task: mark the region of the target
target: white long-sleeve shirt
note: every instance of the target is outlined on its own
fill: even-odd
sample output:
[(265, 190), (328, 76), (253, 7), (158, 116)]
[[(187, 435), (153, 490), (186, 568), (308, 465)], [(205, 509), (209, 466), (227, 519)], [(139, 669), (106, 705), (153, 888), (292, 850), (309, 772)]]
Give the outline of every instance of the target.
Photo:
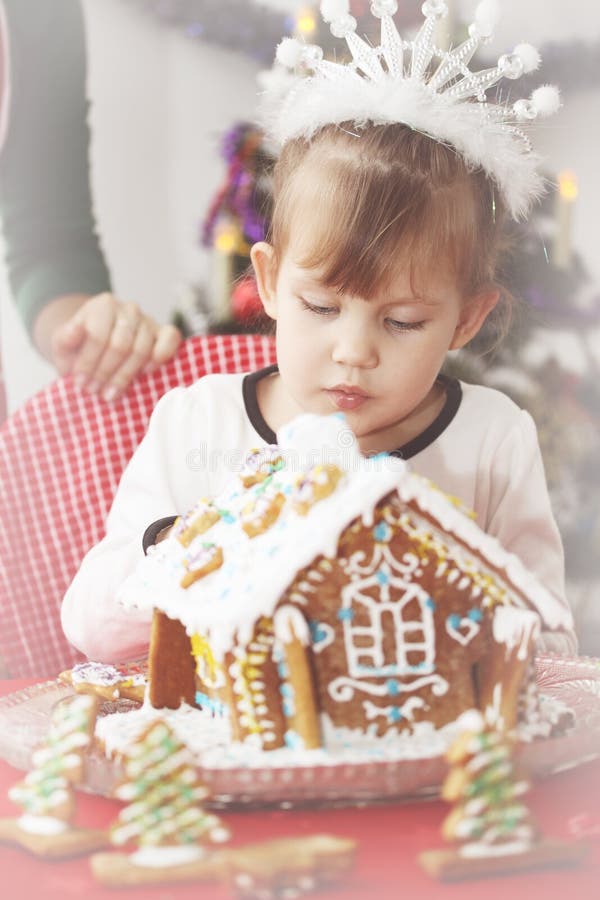
[[(190, 387), (174, 389), (160, 399), (152, 415), (145, 436), (122, 476), (107, 522), (106, 537), (87, 554), (63, 601), (62, 624), (67, 638), (86, 655), (96, 660), (115, 661), (136, 658), (148, 649), (151, 621), (147, 612), (125, 609), (115, 600), (117, 589), (143, 556), (142, 538), (147, 527), (162, 517), (186, 513), (200, 497), (217, 495), (233, 472), (239, 471), (248, 450), (275, 442), (275, 436), (263, 418), (256, 399), (256, 383), (274, 369), (248, 375), (207, 375)], [(478, 524), (524, 563), (565, 606), (563, 550), (551, 509), (536, 431), (532, 417), (499, 391), (445, 379), (446, 403), (436, 420), (418, 437), (397, 452), (419, 473), (474, 511)], [(542, 636), (542, 648), (565, 652), (576, 651), (574, 634), (545, 632)]]

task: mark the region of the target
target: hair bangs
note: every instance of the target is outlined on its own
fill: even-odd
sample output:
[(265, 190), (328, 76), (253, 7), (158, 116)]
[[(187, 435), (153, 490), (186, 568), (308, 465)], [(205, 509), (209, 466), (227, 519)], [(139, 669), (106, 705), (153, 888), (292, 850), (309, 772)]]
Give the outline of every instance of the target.
[(290, 142), (278, 162), (275, 177), (276, 204), (271, 237), (278, 259), (289, 249), (298, 265), (318, 272), (319, 280), (330, 289), (367, 299), (392, 285), (398, 269), (408, 270), (413, 290), (421, 295), (426, 289), (428, 279), (443, 267), (444, 274), (453, 277), (466, 298), (494, 279), (500, 210), (494, 207), (493, 187), (483, 173), (469, 171), (454, 150), (404, 126), (381, 126), (357, 132), (335, 126), (324, 129), (309, 143), (304, 141)]

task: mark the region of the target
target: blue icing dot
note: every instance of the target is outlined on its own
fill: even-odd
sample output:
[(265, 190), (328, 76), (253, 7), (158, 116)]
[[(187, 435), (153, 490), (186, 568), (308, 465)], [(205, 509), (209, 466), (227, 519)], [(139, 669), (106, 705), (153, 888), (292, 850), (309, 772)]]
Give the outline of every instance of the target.
[(311, 635), (311, 639), (313, 643), (319, 643), (325, 640), (327, 636), (327, 632), (323, 629), (318, 621), (314, 620), (309, 620), (309, 626)]
[(385, 571), (379, 570), (376, 574), (376, 578), (379, 584), (384, 585), (389, 582), (389, 575)]
[(283, 712), (286, 717), (290, 717), (294, 715), (295, 711), (295, 707), (294, 703), (289, 701), (290, 700), (285, 700), (282, 705), (283, 707)]
[(384, 522), (380, 522), (374, 529), (373, 533), (375, 541), (382, 542), (386, 542), (390, 540), (391, 534), (391, 530), (388, 525)]
[(304, 742), (300, 735), (294, 731), (288, 730), (284, 735), (284, 740), (286, 745), (291, 749), (304, 749)]
[(403, 719), (403, 715), (401, 711), (398, 707), (394, 707), (389, 710), (388, 717), (389, 715), (389, 720), (393, 722), (397, 722)]
[(468, 618), (475, 622), (480, 622), (483, 618), (483, 614), (479, 608), (472, 608), (468, 613)]
[(286, 678), (288, 674), (288, 670), (285, 662), (281, 661), (282, 662), (279, 662), (277, 667), (279, 676), (283, 679), (285, 679)]
[(337, 615), (338, 620), (343, 621), (351, 621), (354, 616), (354, 610), (347, 608), (339, 608)]
[(292, 697), (294, 692), (293, 693), (293, 689), (289, 683), (282, 683), (280, 686), (280, 692), (282, 696), (287, 697)]
[(232, 524), (236, 522), (236, 518), (229, 512), (224, 510), (219, 510), (222, 521), (228, 524)]
[(425, 604), (430, 610), (435, 611), (436, 607), (436, 604), (432, 597), (428, 597), (426, 601), (425, 600)]
[(458, 629), (460, 625), (461, 620), (459, 615), (455, 614), (451, 614), (447, 619), (447, 623), (449, 624), (451, 628)]
[(393, 679), (389, 679), (386, 683), (386, 689), (388, 694), (392, 696), (397, 696), (399, 693), (399, 686), (397, 681)]

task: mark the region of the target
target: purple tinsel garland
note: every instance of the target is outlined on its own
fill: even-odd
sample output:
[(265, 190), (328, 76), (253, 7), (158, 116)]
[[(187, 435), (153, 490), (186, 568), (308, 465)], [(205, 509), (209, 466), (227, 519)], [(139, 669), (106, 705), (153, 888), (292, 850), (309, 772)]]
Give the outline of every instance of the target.
[(254, 176), (244, 165), (245, 160), (243, 151), (246, 141), (257, 134), (255, 127), (248, 123), (238, 123), (225, 133), (221, 146), (221, 153), (228, 165), (227, 181), (214, 200), (202, 226), (202, 243), (209, 247), (213, 245), (217, 221), (224, 210), (231, 212), (240, 222), (242, 231), (249, 244), (265, 239), (268, 226), (266, 219), (256, 208), (256, 190)]

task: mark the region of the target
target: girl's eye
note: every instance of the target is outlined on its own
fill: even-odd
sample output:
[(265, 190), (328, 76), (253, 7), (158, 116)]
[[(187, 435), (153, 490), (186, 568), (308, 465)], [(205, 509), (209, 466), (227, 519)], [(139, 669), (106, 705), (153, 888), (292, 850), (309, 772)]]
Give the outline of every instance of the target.
[(425, 321), (411, 322), (406, 322), (390, 319), (385, 319), (386, 323), (392, 330), (401, 332), (422, 330), (425, 326)]
[(314, 304), (310, 303), (302, 298), (301, 299), (303, 308), (316, 314), (325, 316), (333, 314), (337, 312), (337, 307), (332, 307), (321, 306)]

